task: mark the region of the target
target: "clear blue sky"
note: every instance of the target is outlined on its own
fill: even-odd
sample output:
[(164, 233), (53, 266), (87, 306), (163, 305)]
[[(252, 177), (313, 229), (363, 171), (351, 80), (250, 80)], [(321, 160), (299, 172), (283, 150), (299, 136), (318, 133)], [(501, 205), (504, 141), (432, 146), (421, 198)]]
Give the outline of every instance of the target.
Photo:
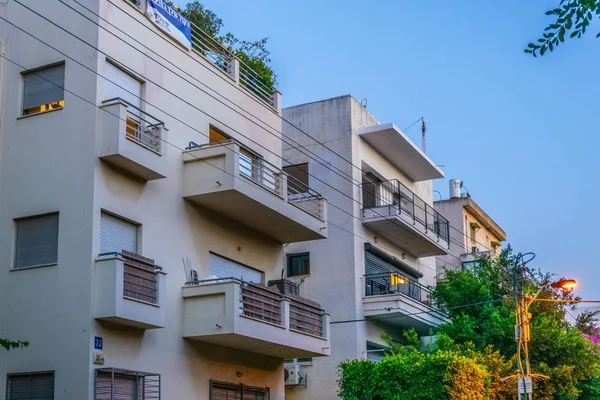
[[(555, 52), (536, 59), (523, 53), (524, 46), (537, 38), (550, 19), (543, 14), (560, 0), (460, 1), (332, 1), (204, 0), (204, 4), (224, 19), (224, 29), (246, 39), (268, 37), (273, 63), (286, 106), (347, 94), (368, 99), (368, 108), (381, 122), (393, 122), (402, 129), (424, 115), (428, 126), (428, 155), (437, 163), (444, 166), (446, 177), (463, 179), (475, 201), (504, 228), (515, 251), (532, 251), (538, 254), (533, 266), (579, 279), (578, 294), (589, 299), (600, 299), (599, 258), (595, 255), (600, 235), (600, 211), (596, 205), (599, 194), (597, 161), (599, 148), (597, 98), (599, 93), (600, 40), (593, 29), (581, 40), (569, 40)], [(435, 182), (435, 187), (447, 198), (449, 185), (446, 179)], [(406, 132), (416, 143), (420, 143), (420, 128), (417, 124)]]

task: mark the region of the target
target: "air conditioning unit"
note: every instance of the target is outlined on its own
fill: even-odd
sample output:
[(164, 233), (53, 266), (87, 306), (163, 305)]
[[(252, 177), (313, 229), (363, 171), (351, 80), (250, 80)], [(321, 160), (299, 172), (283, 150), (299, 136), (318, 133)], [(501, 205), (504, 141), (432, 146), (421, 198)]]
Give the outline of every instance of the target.
[(284, 382), (286, 386), (298, 386), (306, 384), (306, 378), (304, 373), (300, 366), (295, 364), (291, 365), (284, 366)]
[(474, 246), (473, 246), (471, 250), (472, 253), (479, 253), (480, 251), (478, 247)]

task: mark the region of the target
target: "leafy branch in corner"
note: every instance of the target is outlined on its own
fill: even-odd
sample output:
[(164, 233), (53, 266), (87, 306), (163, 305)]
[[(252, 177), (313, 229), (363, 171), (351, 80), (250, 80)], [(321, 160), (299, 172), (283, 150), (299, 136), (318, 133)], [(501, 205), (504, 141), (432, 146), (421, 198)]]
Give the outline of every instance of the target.
[(13, 341), (6, 339), (0, 338), (0, 347), (2, 347), (7, 350), (22, 348), (29, 346), (29, 342), (27, 341)]
[[(585, 33), (594, 17), (600, 16), (600, 0), (561, 0), (558, 8), (547, 11), (545, 15), (552, 15), (556, 16), (555, 22), (547, 26), (544, 31), (543, 37), (537, 40), (537, 43), (529, 43), (524, 51), (537, 57), (538, 53), (542, 57), (548, 50), (552, 51), (565, 41), (565, 37), (572, 38), (576, 37), (579, 38)], [(600, 38), (600, 32), (595, 36)]]

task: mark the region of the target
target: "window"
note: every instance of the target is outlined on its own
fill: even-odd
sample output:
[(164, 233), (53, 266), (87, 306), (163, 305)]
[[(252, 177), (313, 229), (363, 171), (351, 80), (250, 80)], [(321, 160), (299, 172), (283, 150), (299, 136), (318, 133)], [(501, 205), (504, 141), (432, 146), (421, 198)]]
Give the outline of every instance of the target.
[(37, 266), (52, 265), (57, 263), (58, 245), (58, 235), (59, 213), (23, 218), (15, 220), (16, 230), (16, 242), (15, 261), (14, 268), (23, 268)]
[(100, 227), (101, 231), (100, 236), (100, 253), (120, 253), (124, 250), (138, 254), (138, 233), (139, 225), (127, 221), (110, 214), (102, 212), (101, 217), (101, 222)]
[(269, 388), (260, 388), (248, 386), (241, 384), (234, 384), (218, 382), (210, 380), (210, 394), (209, 398), (215, 400), (270, 400), (270, 392)]
[(216, 128), (210, 125), (209, 130), (209, 142), (212, 143), (216, 143), (220, 142), (231, 139), (221, 131)]
[(111, 368), (102, 368), (95, 371), (94, 391), (95, 395), (94, 400), (160, 400), (161, 391), (160, 386), (160, 375), (126, 370), (122, 370)]
[(283, 167), (283, 171), (285, 172), (296, 182), (307, 187), (309, 184), (309, 180), (308, 163), (303, 163), (305, 164), (300, 164), (287, 166)]
[(8, 374), (7, 379), (7, 400), (50, 400), (54, 399), (54, 372), (40, 372), (38, 373), (14, 374)]
[(254, 269), (244, 265), (220, 256), (214, 253), (209, 253), (209, 274), (218, 278), (232, 278), (241, 279), (242, 281), (259, 284), (263, 282), (263, 272)]
[(477, 261), (470, 261), (466, 262), (462, 262), (462, 268), (466, 270), (473, 270), (479, 267), (479, 262)]
[(308, 357), (306, 358), (299, 358), (285, 359), (284, 362), (286, 364), (294, 364), (304, 366), (312, 366), (313, 364), (313, 359), (312, 357)]
[(44, 112), (64, 107), (64, 90), (65, 68), (65, 64), (61, 64), (38, 69), (23, 73), (24, 90), (23, 91), (23, 115), (27, 115)]
[(290, 277), (299, 276), (310, 275), (310, 260), (309, 253), (302, 253), (298, 254), (287, 254), (287, 276)]

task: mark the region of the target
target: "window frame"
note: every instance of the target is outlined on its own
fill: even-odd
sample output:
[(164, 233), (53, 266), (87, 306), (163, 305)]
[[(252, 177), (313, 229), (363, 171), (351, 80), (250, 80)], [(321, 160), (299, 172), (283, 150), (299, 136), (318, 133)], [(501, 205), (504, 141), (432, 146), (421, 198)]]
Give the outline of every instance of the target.
[[(58, 265), (60, 237), (60, 214), (57, 210), (56, 212), (52, 212), (27, 216), (15, 218), (13, 220), (13, 246), (14, 252), (12, 264), (10, 271), (18, 271), (27, 269), (49, 267)], [(19, 229), (18, 225), (20, 221), (24, 221), (39, 218), (49, 217), (52, 216), (57, 216), (56, 237), (56, 261), (48, 263), (35, 264), (21, 267), (17, 267), (18, 253), (18, 247), (19, 241), (18, 239)]]
[[(302, 252), (298, 253), (287, 253), (286, 256), (286, 276), (289, 277), (303, 277), (310, 276), (311, 269), (311, 265), (310, 252)], [(308, 265), (306, 273), (301, 274), (293, 275), (290, 274), (292, 266), (291, 263), (293, 258), (296, 257), (300, 257), (303, 256), (307, 256), (308, 258)]]
[[(56, 111), (63, 110), (65, 107), (66, 66), (66, 62), (64, 60), (29, 69), (20, 72), (21, 78), (21, 94), (19, 104), (19, 114), (18, 118), (24, 118)], [(25, 113), (32, 108), (25, 109), (25, 80), (27, 75), (58, 66), (63, 66), (63, 85), (62, 89), (63, 93), (62, 100), (59, 100), (59, 103), (63, 103), (59, 107), (43, 110), (37, 112)], [(49, 104), (44, 104), (39, 106), (41, 107)]]
[(5, 392), (7, 400), (11, 399), (9, 390), (10, 382), (9, 384), (11, 378), (17, 376), (27, 376), (31, 377), (35, 375), (52, 375), (52, 400), (55, 396), (56, 386), (56, 376), (55, 371), (51, 370), (49, 371), (35, 371), (31, 372), (13, 373), (6, 373), (6, 388)]
[[(102, 220), (103, 214), (121, 221), (128, 224), (134, 225), (136, 229), (136, 250), (134, 253), (141, 255), (143, 254), (142, 247), (142, 230), (143, 224), (139, 222), (110, 211), (102, 208), (100, 212), (99, 228), (100, 230), (98, 238), (99, 238), (98, 246), (99, 254), (105, 254), (101, 251), (102, 235)], [(122, 249), (115, 253), (121, 253)]]
[(255, 393), (261, 393), (264, 400), (270, 400), (270, 387), (256, 387), (239, 383), (233, 383), (217, 381), (211, 379), (209, 382), (209, 399), (213, 399), (213, 390), (214, 386), (223, 389), (230, 389), (233, 391), (239, 390), (240, 399), (244, 399), (244, 389)]

